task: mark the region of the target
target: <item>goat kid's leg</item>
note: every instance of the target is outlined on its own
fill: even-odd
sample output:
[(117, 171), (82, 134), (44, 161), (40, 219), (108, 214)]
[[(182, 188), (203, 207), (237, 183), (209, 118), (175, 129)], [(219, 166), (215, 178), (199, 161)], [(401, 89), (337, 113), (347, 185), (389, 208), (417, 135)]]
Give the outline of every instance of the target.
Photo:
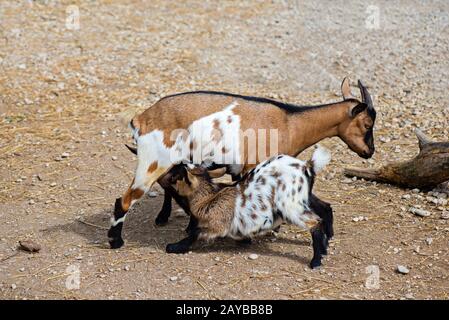
[(325, 233), (323, 231), (322, 225), (320, 224), (312, 229), (311, 232), (312, 237), (313, 253), (313, 257), (310, 263), (310, 267), (313, 269), (317, 267), (321, 266), (321, 261), (323, 253), (326, 251), (324, 238), (326, 237)]
[(170, 192), (165, 188), (164, 189), (164, 201), (161, 210), (158, 215), (155, 221), (155, 224), (159, 226), (166, 224), (171, 213), (172, 207), (172, 196)]
[(177, 193), (175, 189), (171, 188), (170, 193), (171, 191), (171, 196), (175, 199), (176, 203), (183, 209), (186, 214), (190, 216), (189, 224), (188, 225), (185, 231), (189, 234), (192, 230), (196, 229), (198, 224), (196, 219), (191, 213), (190, 207), (187, 198), (182, 196)]
[(125, 221), (126, 215), (130, 208), (133, 202), (137, 200), (142, 197), (145, 192), (142, 189), (129, 187), (125, 193), (122, 198), (117, 198), (115, 204), (114, 210), (113, 217), (111, 217), (111, 226), (107, 234), (108, 235), (110, 247), (113, 249), (117, 249), (123, 246), (124, 242), (121, 235), (124, 221)]
[(322, 220), (323, 226), (323, 230), (326, 236), (324, 240), (325, 248), (327, 248), (329, 240), (333, 237), (334, 233), (333, 226), (333, 212), (332, 208), (330, 204), (320, 199), (313, 194), (311, 194), (310, 199), (310, 204), (311, 208)]
[(191, 231), (187, 237), (183, 239), (176, 243), (168, 244), (166, 247), (166, 252), (169, 253), (187, 253), (190, 249), (193, 244), (198, 238), (199, 235), (201, 231), (199, 228), (196, 228), (192, 230)]
[(185, 230), (188, 234), (193, 230), (195, 230), (198, 226), (198, 220), (192, 215), (190, 215), (189, 223), (186, 229)]
[(312, 210), (318, 214), (323, 221), (324, 225), (324, 231), (329, 239), (333, 238), (334, 233), (333, 226), (333, 211), (331, 205), (327, 202), (323, 201), (317, 197), (312, 193), (311, 195), (310, 202)]

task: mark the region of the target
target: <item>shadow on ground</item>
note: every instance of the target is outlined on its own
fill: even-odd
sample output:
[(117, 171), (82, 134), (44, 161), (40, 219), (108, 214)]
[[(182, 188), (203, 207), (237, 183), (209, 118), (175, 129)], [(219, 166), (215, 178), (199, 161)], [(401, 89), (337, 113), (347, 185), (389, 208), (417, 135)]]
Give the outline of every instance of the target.
[[(164, 251), (167, 244), (179, 241), (186, 235), (185, 230), (189, 220), (188, 216), (172, 214), (170, 218), (169, 223), (163, 226), (155, 226), (154, 221), (159, 211), (160, 203), (151, 199), (147, 199), (135, 204), (127, 216), (124, 227), (123, 236), (125, 243), (124, 247), (119, 250), (126, 250), (126, 248), (147, 248)], [(311, 246), (311, 241), (304, 239), (293, 240), (281, 237), (277, 237), (275, 241), (276, 245), (272, 245), (273, 236), (269, 234), (255, 239), (254, 239), (250, 245), (243, 245), (231, 239), (218, 239), (210, 243), (200, 242), (194, 245), (193, 251), (197, 253), (231, 252), (250, 253), (255, 253), (266, 256), (274, 256), (288, 258), (304, 264), (308, 264), (311, 258), (305, 257), (304, 253), (300, 256), (292, 252), (280, 252), (282, 245), (295, 245), (304, 249)], [(63, 233), (73, 233), (82, 237), (90, 244), (96, 245), (100, 249), (105, 249), (110, 250), (107, 240), (107, 231), (109, 227), (109, 222), (112, 211), (112, 207), (104, 209), (99, 213), (88, 216), (81, 221), (77, 220), (64, 224), (58, 225), (43, 229), (44, 234)]]

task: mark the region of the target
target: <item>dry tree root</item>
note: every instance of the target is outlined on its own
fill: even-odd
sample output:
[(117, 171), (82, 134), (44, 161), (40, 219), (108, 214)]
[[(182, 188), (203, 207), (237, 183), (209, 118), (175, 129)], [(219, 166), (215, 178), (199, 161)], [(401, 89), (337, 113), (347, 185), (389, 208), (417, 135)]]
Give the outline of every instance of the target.
[(368, 169), (346, 168), (343, 173), (348, 176), (355, 176), (360, 178), (398, 185), (402, 187), (411, 188), (429, 189), (435, 187), (439, 184), (449, 180), (449, 142), (433, 142), (429, 139), (418, 129), (414, 131), (418, 139), (420, 152), (415, 158), (404, 162), (394, 163), (387, 164), (377, 169)]

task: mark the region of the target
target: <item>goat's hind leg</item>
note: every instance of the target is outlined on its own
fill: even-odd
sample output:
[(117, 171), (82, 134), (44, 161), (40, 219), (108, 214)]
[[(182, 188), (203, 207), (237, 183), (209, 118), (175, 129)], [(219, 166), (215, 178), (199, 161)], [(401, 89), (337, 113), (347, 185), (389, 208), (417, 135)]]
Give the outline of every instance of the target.
[(322, 256), (326, 252), (325, 239), (326, 236), (323, 230), (321, 223), (318, 226), (314, 227), (311, 231), (312, 238), (313, 252), (313, 257), (310, 263), (310, 267), (313, 269), (317, 267), (321, 266), (321, 262)]
[(327, 249), (329, 240), (333, 237), (334, 233), (333, 226), (333, 212), (332, 208), (330, 204), (322, 200), (317, 197), (312, 193), (310, 197), (310, 205), (312, 210), (322, 219), (323, 229), (325, 236), (323, 240), (325, 250), (324, 250), (323, 254), (327, 254)]

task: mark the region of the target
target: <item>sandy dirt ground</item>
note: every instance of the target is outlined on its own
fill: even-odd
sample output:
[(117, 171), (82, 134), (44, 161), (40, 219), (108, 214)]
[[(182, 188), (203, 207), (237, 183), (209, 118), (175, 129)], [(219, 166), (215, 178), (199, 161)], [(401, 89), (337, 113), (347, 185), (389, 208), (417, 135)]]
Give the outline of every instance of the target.
[[(445, 1), (181, 1), (80, 1), (76, 7), (69, 7), (74, 1), (0, 1), (0, 299), (372, 299), (447, 299), (449, 294), (448, 219), (447, 188), (431, 193), (345, 178), (342, 173), (345, 166), (375, 167), (388, 161), (405, 160), (417, 154), (417, 143), (412, 130), (418, 127), (435, 140), (449, 140), (449, 2)], [(322, 143), (333, 152), (333, 160), (317, 181), (315, 191), (322, 198), (332, 203), (335, 211), (335, 238), (320, 270), (309, 270), (308, 263), (312, 254), (309, 233), (283, 225), (279, 233), (260, 238), (248, 247), (238, 246), (234, 241), (222, 240), (210, 245), (198, 244), (189, 255), (169, 255), (164, 252), (165, 245), (181, 238), (188, 220), (184, 214), (175, 212), (166, 226), (154, 227), (154, 220), (162, 204), (163, 196), (147, 197), (133, 207), (124, 227), (125, 247), (115, 251), (108, 248), (106, 233), (115, 198), (122, 194), (131, 180), (136, 163), (134, 157), (123, 145), (132, 141), (123, 120), (123, 113), (142, 111), (166, 94), (200, 89), (217, 90), (268, 97), (299, 104), (314, 104), (340, 100), (340, 81), (347, 75), (353, 80), (363, 79), (373, 96), (378, 115), (375, 132), (376, 153), (372, 159), (362, 160), (335, 137)], [(32, 254), (17, 250), (19, 240), (34, 240), (43, 247), (39, 253)], [(420, 217), (408, 212), (413, 206), (429, 211), (430, 216)], [(408, 274), (396, 272), (398, 266), (406, 267)], [(250, 254), (258, 254), (257, 260), (248, 259)], [(76, 18), (76, 8), (79, 12), (79, 27)]]

